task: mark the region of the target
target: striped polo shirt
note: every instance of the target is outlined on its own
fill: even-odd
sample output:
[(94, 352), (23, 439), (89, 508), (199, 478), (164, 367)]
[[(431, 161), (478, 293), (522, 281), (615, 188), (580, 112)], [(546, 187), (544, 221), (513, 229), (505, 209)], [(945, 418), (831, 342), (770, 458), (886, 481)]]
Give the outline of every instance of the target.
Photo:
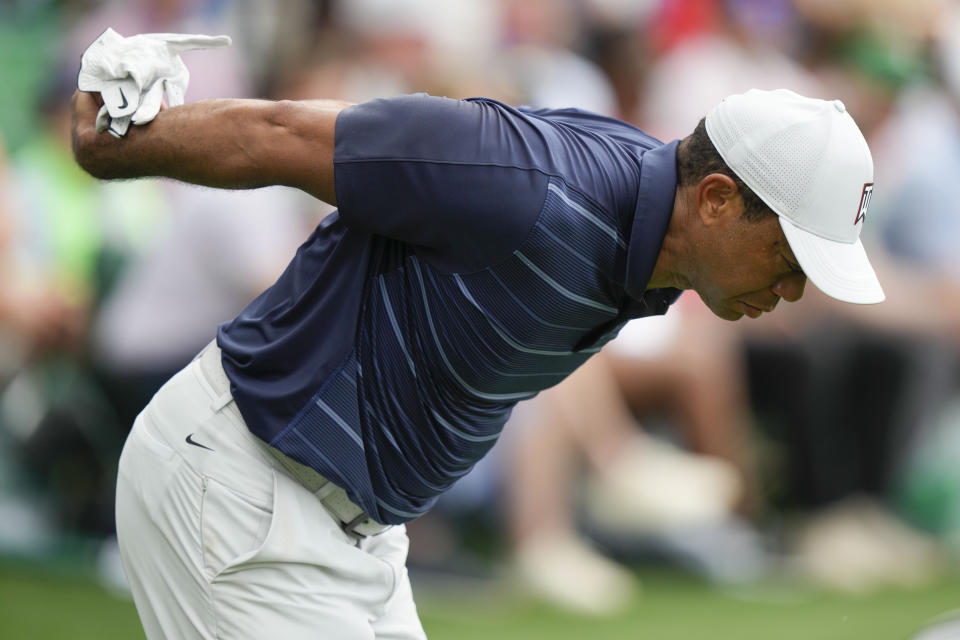
[(339, 210), (326, 218), (302, 246), (278, 281), (217, 333), (234, 398), (252, 433), (346, 489), (351, 499), (381, 523), (402, 523), (422, 514), (494, 445), (514, 405), (561, 381), (611, 339), (630, 318), (664, 313), (680, 293), (674, 289), (646, 290), (671, 216), (676, 186), (676, 142), (666, 145), (620, 121), (576, 110), (521, 110), (487, 99), (455, 100), (418, 95), (369, 102), (343, 110), (336, 121), (335, 184)]

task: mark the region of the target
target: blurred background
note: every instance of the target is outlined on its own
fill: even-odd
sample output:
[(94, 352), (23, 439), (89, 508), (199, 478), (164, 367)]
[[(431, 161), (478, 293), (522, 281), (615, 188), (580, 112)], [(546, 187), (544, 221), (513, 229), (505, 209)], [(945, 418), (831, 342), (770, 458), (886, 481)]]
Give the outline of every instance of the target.
[(684, 137), (723, 96), (752, 88), (790, 88), (810, 96), (843, 99), (873, 148), (877, 183), (863, 238), (889, 298), (882, 306), (858, 307), (830, 301), (809, 285), (805, 298), (761, 320), (726, 323), (711, 316), (695, 296), (685, 294), (666, 317), (635, 322), (569, 380), (519, 407), (495, 450), (426, 516), (410, 524), (412, 578), (426, 629), (432, 638), (622, 638), (904, 638), (960, 604), (960, 277), (960, 213), (954, 188), (960, 175), (960, 2), (953, 0), (325, 0), (126, 0), (122, 2), (7, 0), (0, 2), (0, 498), (0, 637), (141, 637), (112, 536), (115, 463), (132, 420), (156, 389), (276, 276), (329, 207), (282, 187), (235, 194), (151, 180), (98, 184), (72, 163), (68, 108), (82, 52), (108, 25), (125, 36), (148, 32), (229, 34), (232, 48), (183, 54), (192, 76), (187, 101), (214, 97), (335, 98), (358, 101), (417, 90), (451, 97), (490, 96), (518, 106), (577, 107), (621, 118), (666, 141)]

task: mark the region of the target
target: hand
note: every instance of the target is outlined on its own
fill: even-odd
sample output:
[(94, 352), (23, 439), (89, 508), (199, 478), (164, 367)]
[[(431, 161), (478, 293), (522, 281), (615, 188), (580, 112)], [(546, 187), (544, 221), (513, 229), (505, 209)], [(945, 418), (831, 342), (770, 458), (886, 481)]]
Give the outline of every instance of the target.
[(99, 94), (76, 90), (71, 99), (72, 121), (72, 147), (75, 158), (80, 166), (93, 175), (95, 175), (92, 163), (92, 153), (96, 144), (102, 137), (95, 129), (97, 115), (103, 102)]

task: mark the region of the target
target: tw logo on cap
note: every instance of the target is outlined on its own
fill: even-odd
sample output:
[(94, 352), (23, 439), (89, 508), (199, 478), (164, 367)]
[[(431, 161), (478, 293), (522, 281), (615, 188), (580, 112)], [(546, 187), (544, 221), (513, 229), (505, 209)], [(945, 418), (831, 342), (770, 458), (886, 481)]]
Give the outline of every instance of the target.
[(862, 191), (858, 213), (855, 219), (854, 225), (858, 224), (866, 218), (867, 211), (871, 200), (874, 187), (874, 183), (865, 183)]

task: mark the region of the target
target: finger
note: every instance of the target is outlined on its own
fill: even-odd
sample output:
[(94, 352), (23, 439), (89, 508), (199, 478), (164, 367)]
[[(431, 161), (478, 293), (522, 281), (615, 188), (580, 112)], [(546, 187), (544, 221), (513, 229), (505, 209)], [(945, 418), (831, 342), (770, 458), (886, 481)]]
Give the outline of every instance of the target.
[(72, 132), (72, 142), (75, 153), (90, 136), (94, 134), (97, 115), (101, 107), (98, 102), (99, 95), (92, 93), (76, 90), (71, 100)]
[(164, 34), (158, 38), (164, 40), (172, 53), (180, 53), (192, 50), (201, 49), (217, 48), (231, 45), (232, 41), (229, 36), (212, 36), (180, 34)]
[(88, 121), (87, 113), (96, 105), (89, 104), (93, 99), (91, 95), (83, 91), (76, 90), (71, 98), (71, 111), (73, 128), (76, 129), (79, 123)]
[(132, 119), (133, 124), (139, 125), (144, 124), (150, 121), (159, 113), (162, 102), (163, 92), (163, 82), (157, 82), (142, 96), (139, 107), (133, 114)]
[(86, 102), (92, 100), (97, 110), (102, 106), (103, 102), (102, 98), (99, 93), (84, 91), (77, 89), (74, 93), (71, 101), (75, 108), (80, 106), (78, 101), (82, 101)]
[(102, 105), (103, 101), (99, 93), (95, 93), (76, 90), (73, 95), (71, 102), (74, 110), (77, 114), (92, 113), (96, 113)]

